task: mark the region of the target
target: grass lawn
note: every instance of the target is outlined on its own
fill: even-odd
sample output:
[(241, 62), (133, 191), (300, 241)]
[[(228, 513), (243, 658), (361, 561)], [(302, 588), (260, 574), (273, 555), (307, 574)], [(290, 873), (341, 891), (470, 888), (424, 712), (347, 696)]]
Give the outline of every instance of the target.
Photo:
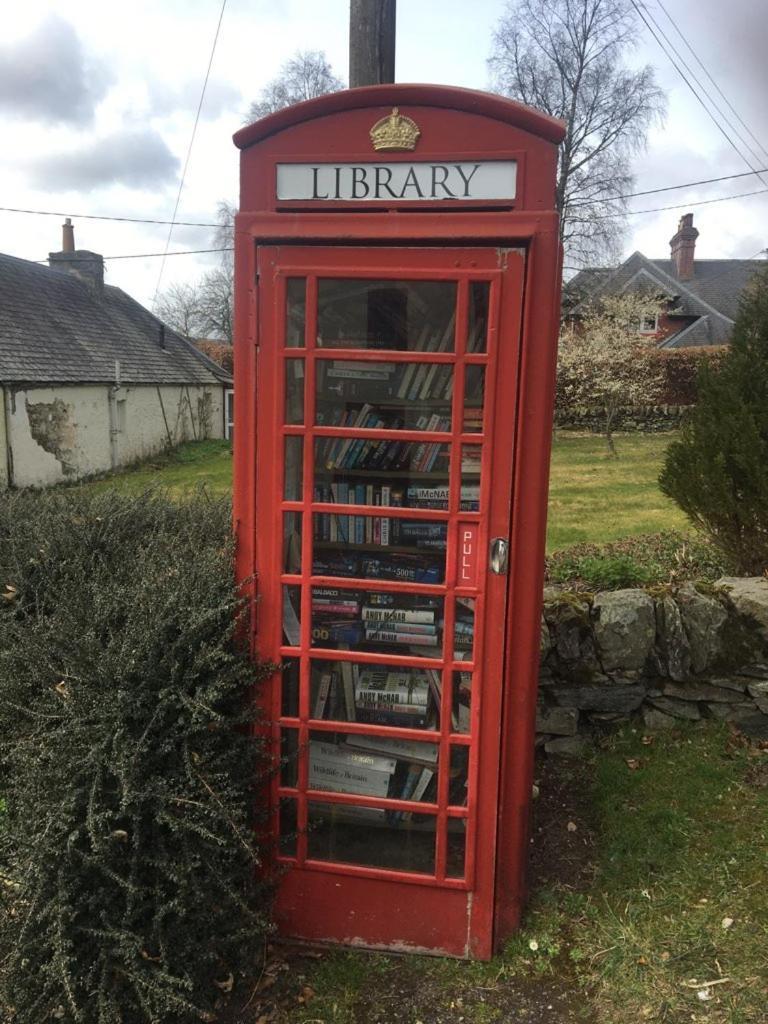
[[(535, 819), (533, 856), (534, 890), (522, 932), (488, 965), (346, 952), (287, 957), (276, 988), (263, 993), (254, 1018), (284, 1024), (543, 1024), (692, 1024), (765, 1024), (768, 1001), (768, 887), (765, 883), (765, 852), (768, 845), (768, 752), (742, 746), (720, 724), (710, 722), (651, 738), (633, 730), (609, 738), (587, 761), (546, 762)], [(251, 1024), (251, 1015), (233, 1018)]]
[(551, 552), (581, 542), (603, 543), (627, 536), (677, 529), (690, 529), (690, 525), (682, 512), (660, 492), (657, 482), (665, 451), (674, 434), (630, 434), (616, 437), (618, 458), (610, 458), (602, 436), (573, 434), (560, 431), (553, 446), (549, 507), (547, 550)]
[[(658, 489), (657, 480), (666, 448), (674, 434), (651, 435), (635, 434), (617, 437), (618, 459), (609, 458), (603, 437), (589, 435), (578, 435), (560, 432), (553, 446), (549, 511), (548, 552), (582, 542), (601, 543), (632, 535), (687, 528), (687, 519)], [(112, 487), (134, 492), (159, 484), (180, 496), (203, 483), (215, 495), (231, 491), (231, 456), (228, 443), (220, 441), (206, 441), (184, 445), (174, 453), (158, 456), (131, 470), (83, 485), (97, 490)]]
[(129, 493), (139, 493), (153, 486), (165, 487), (172, 494), (179, 497), (204, 485), (212, 494), (221, 495), (230, 494), (232, 485), (232, 457), (230, 443), (218, 439), (185, 444), (169, 453), (161, 453), (126, 471), (97, 478), (79, 486), (96, 491), (100, 491), (112, 488)]

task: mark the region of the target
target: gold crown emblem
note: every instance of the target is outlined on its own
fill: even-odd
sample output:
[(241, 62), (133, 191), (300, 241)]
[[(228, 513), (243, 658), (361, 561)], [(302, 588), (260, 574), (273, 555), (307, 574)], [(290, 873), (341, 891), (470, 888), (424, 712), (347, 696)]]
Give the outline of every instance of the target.
[(370, 136), (375, 150), (393, 151), (414, 150), (421, 131), (411, 118), (400, 114), (398, 108), (394, 107), (390, 114), (376, 122), (370, 130)]

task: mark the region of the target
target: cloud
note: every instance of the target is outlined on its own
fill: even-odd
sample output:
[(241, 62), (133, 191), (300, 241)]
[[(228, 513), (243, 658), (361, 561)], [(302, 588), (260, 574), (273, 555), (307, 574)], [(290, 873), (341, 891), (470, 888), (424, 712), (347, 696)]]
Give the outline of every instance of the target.
[(16, 118), (42, 121), (48, 123), (89, 124), (92, 120), (96, 106), (107, 90), (110, 78), (105, 65), (85, 54), (77, 33), (71, 24), (52, 13), (27, 37), (11, 45), (0, 47), (0, 109)]
[[(155, 79), (149, 85), (149, 94), (152, 115), (161, 116), (184, 110), (194, 116), (200, 99), (201, 83), (198, 79), (189, 79), (177, 87), (173, 87), (162, 81)], [(245, 103), (241, 91), (229, 83), (220, 79), (208, 81), (201, 116), (205, 120), (214, 120), (227, 111), (239, 112)]]
[(57, 191), (89, 189), (116, 184), (134, 188), (154, 187), (174, 179), (179, 169), (179, 161), (158, 133), (152, 130), (121, 131), (90, 142), (79, 149), (48, 155), (29, 164), (28, 169), (33, 187)]

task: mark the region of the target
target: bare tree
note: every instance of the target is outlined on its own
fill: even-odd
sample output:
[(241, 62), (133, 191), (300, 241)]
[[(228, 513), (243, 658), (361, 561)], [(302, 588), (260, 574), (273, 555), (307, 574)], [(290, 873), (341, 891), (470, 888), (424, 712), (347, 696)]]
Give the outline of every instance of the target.
[(233, 263), (216, 269), (205, 274), (198, 287), (200, 319), (205, 328), (205, 336), (231, 344), (233, 335), (233, 284), (234, 276)]
[(251, 104), (248, 114), (248, 120), (252, 121), (299, 102), (310, 99), (345, 88), (344, 82), (336, 76), (324, 52), (311, 50), (296, 52), (282, 67), (279, 75), (267, 84), (261, 93), (260, 99)]
[(571, 262), (584, 265), (596, 259), (616, 258), (623, 232), (626, 203), (615, 198), (632, 190), (631, 157), (644, 148), (649, 128), (665, 114), (666, 102), (650, 66), (631, 70), (623, 61), (638, 39), (638, 27), (630, 0), (510, 0), (495, 30), (489, 64), (495, 90), (565, 121), (567, 130), (560, 151), (556, 199), (561, 216), (561, 236)]
[(205, 327), (201, 316), (200, 299), (200, 290), (198, 285), (187, 283), (175, 283), (159, 295), (155, 307), (155, 312), (159, 319), (178, 333), (190, 340), (205, 336)]
[(214, 248), (222, 250), (219, 254), (221, 266), (232, 266), (234, 262), (234, 220), (237, 213), (237, 207), (234, 202), (227, 200), (220, 200), (217, 205), (217, 217), (218, 225), (214, 229), (211, 239)]

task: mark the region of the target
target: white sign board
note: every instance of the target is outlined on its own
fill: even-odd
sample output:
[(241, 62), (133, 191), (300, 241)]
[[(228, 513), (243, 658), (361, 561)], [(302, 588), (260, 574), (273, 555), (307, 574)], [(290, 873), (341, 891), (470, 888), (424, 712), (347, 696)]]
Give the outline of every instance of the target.
[(516, 161), (481, 161), (477, 162), (418, 162), (342, 164), (324, 163), (308, 164), (277, 164), (277, 200), (371, 201), (478, 200), (513, 200), (516, 194)]

